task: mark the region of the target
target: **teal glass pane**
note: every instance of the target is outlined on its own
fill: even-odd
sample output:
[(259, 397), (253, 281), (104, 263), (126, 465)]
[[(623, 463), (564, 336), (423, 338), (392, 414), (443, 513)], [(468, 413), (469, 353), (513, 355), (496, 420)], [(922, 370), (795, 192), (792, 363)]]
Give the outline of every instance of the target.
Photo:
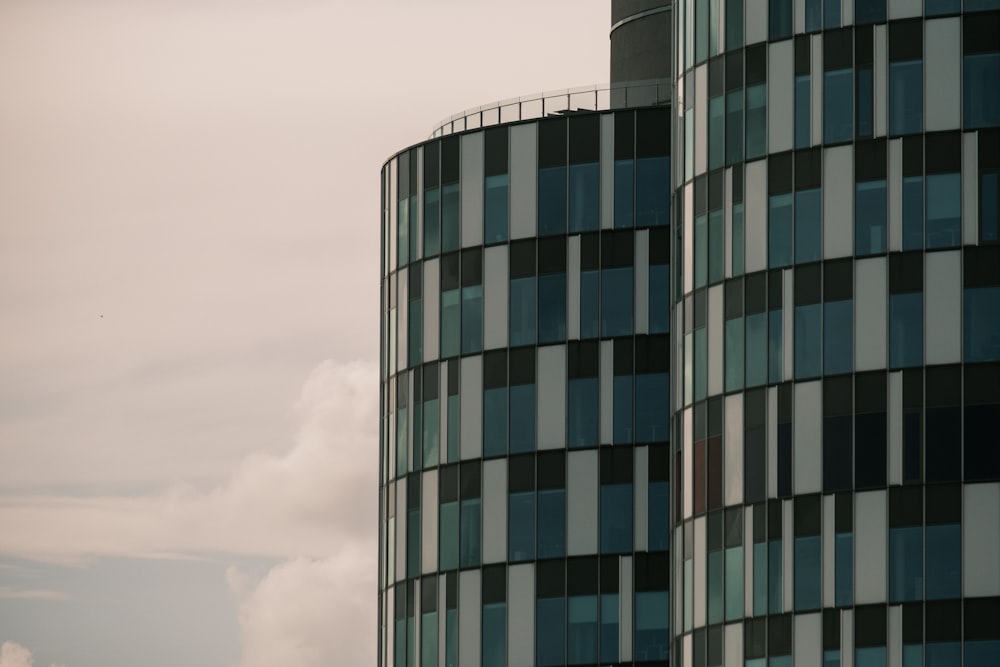
[(985, 287), (965, 288), (964, 293), (963, 338), (964, 342), (963, 353), (965, 362), (1000, 361), (1000, 295), (1000, 286)]
[(921, 132), (923, 128), (922, 118), (923, 102), (923, 68), (921, 60), (889, 63), (889, 83), (888, 118), (890, 135), (912, 134)]
[(953, 667), (961, 664), (961, 643), (957, 641), (952, 642), (927, 642), (925, 649), (925, 667)]
[(821, 260), (822, 225), (822, 204), (821, 189), (815, 189), (796, 191), (795, 196), (795, 263), (803, 263)]
[(708, 154), (709, 170), (721, 167), (725, 160), (725, 97), (720, 95), (709, 99), (708, 122)]
[(441, 204), (441, 193), (438, 187), (425, 190), (424, 195), (424, 257), (434, 257), (440, 252), (441, 238), (441, 224), (440, 220)]
[(536, 414), (536, 389), (534, 384), (511, 386), (509, 390), (509, 450), (512, 454), (535, 451)]
[(601, 484), (600, 489), (600, 546), (601, 552), (606, 554), (631, 552), (633, 548), (632, 489), (632, 484)]
[(725, 321), (725, 388), (727, 392), (742, 389), (744, 381), (744, 324), (743, 317)]
[(506, 241), (508, 237), (509, 205), (509, 175), (505, 174), (485, 176), (484, 207), (484, 243), (488, 244)]
[(458, 289), (441, 292), (441, 317), (440, 340), (440, 354), (441, 358), (457, 356), (460, 350), (460, 315), (461, 311), (460, 300), (460, 293)]
[(959, 598), (961, 594), (961, 526), (956, 523), (946, 525), (930, 525), (926, 526), (925, 545), (926, 570), (925, 593), (925, 600)]
[(511, 347), (535, 343), (536, 317), (536, 278), (532, 276), (510, 280), (509, 305), (509, 334)]
[(396, 477), (406, 475), (408, 462), (407, 456), (408, 410), (405, 406), (397, 409), (396, 420)]
[(568, 596), (567, 601), (567, 665), (582, 665), (596, 663), (598, 655), (598, 600), (596, 595), (587, 595), (583, 596)]
[(460, 200), (460, 186), (456, 183), (446, 185), (441, 188), (441, 251), (446, 252), (459, 249), (460, 244), (460, 224), (459, 220)]
[(458, 568), (459, 542), (459, 510), (457, 501), (440, 504), (439, 529), (439, 570), (449, 570)]
[(781, 613), (783, 600), (782, 593), (783, 588), (782, 583), (783, 579), (782, 568), (782, 544), (781, 540), (772, 540), (768, 542), (768, 612), (772, 614)]
[(854, 10), (855, 22), (856, 25), (879, 23), (885, 22), (886, 18), (886, 0), (854, 0), (855, 4)]
[(534, 559), (535, 549), (535, 493), (530, 491), (509, 494), (508, 544), (508, 557), (511, 562), (530, 560)]
[(902, 667), (923, 667), (923, 644), (904, 644), (902, 648)]
[(776, 309), (768, 311), (768, 381), (772, 383), (781, 382), (783, 374), (782, 315), (782, 310)]
[(706, 571), (707, 593), (706, 599), (707, 609), (707, 624), (721, 623), (723, 619), (724, 596), (723, 579), (723, 551), (709, 551), (707, 555)]
[(824, 333), (823, 337), (824, 357), (824, 375), (831, 375), (851, 372), (853, 368), (853, 340), (854, 336), (853, 315), (853, 300), (849, 299), (824, 303)]
[(457, 395), (449, 395), (447, 399), (447, 462), (451, 463), (459, 461), (460, 405), (460, 397)]
[(746, 88), (746, 159), (751, 159), (763, 156), (767, 150), (767, 91), (766, 84), (756, 84)]
[(634, 655), (637, 661), (666, 661), (669, 654), (669, 597), (667, 591), (646, 591), (635, 593), (635, 628)]
[(958, 172), (946, 174), (929, 174), (926, 178), (926, 248), (940, 248), (957, 247), (961, 245), (961, 176)]
[(753, 543), (753, 615), (756, 616), (766, 614), (768, 609), (768, 582), (767, 584), (768, 573), (767, 542)]
[(408, 333), (408, 366), (413, 367), (419, 365), (423, 360), (422, 332), (423, 330), (422, 301), (419, 299), (409, 300), (408, 309), (409, 328)]
[(853, 534), (849, 532), (835, 534), (835, 603), (838, 607), (851, 605), (853, 601)]
[(600, 663), (617, 663), (619, 656), (619, 596), (615, 594), (601, 594), (600, 599)]
[(709, 5), (708, 0), (695, 0), (695, 62), (699, 63), (707, 59), (709, 42), (708, 38), (709, 26)]
[(725, 621), (729, 622), (740, 619), (743, 615), (744, 601), (744, 574), (743, 547), (732, 547), (725, 550)]
[(596, 231), (599, 227), (599, 214), (600, 210), (599, 199), (600, 188), (598, 163), (572, 164), (569, 168), (569, 227), (570, 233), (575, 233), (589, 231)]
[(580, 339), (596, 338), (599, 334), (600, 285), (600, 272), (596, 270), (580, 272)]
[(694, 250), (693, 254), (694, 268), (694, 283), (696, 288), (703, 287), (708, 283), (708, 220), (707, 215), (703, 214), (695, 217), (694, 222)]
[(707, 349), (707, 329), (703, 327), (694, 331), (694, 396), (695, 400), (701, 400), (706, 397), (707, 389), (708, 366)]
[(664, 226), (669, 225), (670, 197), (670, 158), (665, 156), (639, 158), (636, 162), (636, 226), (641, 227)]
[(463, 499), (460, 504), (460, 525), (459, 566), (464, 567), (479, 566), (481, 558), (481, 499)]
[(566, 616), (564, 597), (537, 599), (536, 604), (536, 664), (540, 667), (557, 667), (566, 663), (565, 642)]
[(1000, 52), (963, 55), (963, 107), (964, 129), (968, 130), (978, 128), (1000, 126), (1000, 88), (994, 84), (1000, 78)]
[(708, 278), (710, 283), (717, 283), (723, 281), (724, 263), (724, 215), (722, 209), (709, 212), (708, 223), (709, 229), (708, 258)]
[(430, 399), (423, 402), (423, 415), (422, 424), (423, 428), (422, 439), (423, 455), (422, 459), (424, 468), (436, 467), (439, 463), (440, 431), (440, 407), (438, 399)]
[(984, 243), (1000, 241), (1000, 171), (980, 171), (979, 203), (980, 225), (980, 241)]
[(482, 351), (483, 329), (483, 289), (482, 285), (462, 287), (461, 328), (461, 349), (463, 354), (470, 354)]
[(648, 488), (648, 551), (664, 551), (669, 550), (670, 546), (669, 482), (663, 481), (650, 481)]
[(890, 314), (889, 323), (890, 368), (899, 368), (919, 366), (923, 364), (923, 296), (921, 292), (899, 294), (891, 294), (889, 305)]
[(984, 640), (966, 641), (964, 645), (965, 661), (965, 667), (990, 667), (1000, 664), (1000, 640)]
[[(840, 27), (841, 23), (841, 7), (840, 0), (824, 0), (824, 28), (828, 29)], [(839, 654), (838, 659), (839, 662)]]
[(621, 268), (605, 269), (601, 271), (601, 322), (602, 336), (607, 337), (631, 335), (633, 327), (633, 270), (630, 266)]
[(726, 34), (726, 49), (731, 50), (739, 48), (743, 46), (743, 33), (744, 5), (743, 0), (727, 0), (725, 16), (726, 26), (725, 30)]
[(746, 316), (746, 386), (751, 387), (766, 384), (767, 380), (767, 313), (757, 313)]
[(823, 667), (840, 667), (840, 650), (823, 650)]
[(566, 294), (566, 274), (562, 273), (542, 275), (538, 277), (538, 340), (540, 344), (565, 341), (566, 337)]
[(548, 489), (537, 491), (537, 559), (561, 557), (565, 555), (566, 533), (566, 494), (565, 489)]
[(613, 395), (612, 415), (613, 419), (613, 444), (627, 444), (632, 442), (633, 434), (633, 375), (614, 376), (612, 385)]
[(438, 667), (438, 615), (436, 611), (421, 614), (421, 637), (420, 648), (421, 652), (420, 667)]
[(634, 226), (633, 210), (634, 204), (634, 161), (630, 159), (615, 160), (614, 167), (614, 228), (630, 228)]
[[(795, 76), (794, 101), (794, 148), (808, 148), (811, 143), (811, 77), (806, 74)], [(818, 23), (818, 8), (821, 0), (807, 0), (806, 6), (808, 22), (810, 8), (813, 7), (817, 15), (815, 19)]]
[(458, 616), (457, 609), (448, 609), (445, 614), (446, 622), (445, 655), (445, 659), (446, 667), (458, 667)]
[(539, 168), (538, 170), (537, 195), (537, 227), (539, 236), (565, 234), (567, 230), (567, 175), (565, 166)]
[(776, 41), (790, 37), (792, 33), (792, 0), (769, 0), (768, 18), (769, 20), (769, 41)]
[(855, 255), (860, 256), (883, 253), (886, 251), (886, 222), (887, 214), (886, 191), (886, 180), (881, 180), (857, 182), (855, 192)]
[(732, 243), (732, 270), (733, 276), (741, 276), (744, 272), (745, 241), (744, 238), (744, 203), (734, 203), (732, 207), (732, 234), (733, 238)]
[(482, 608), (482, 642), (481, 646), (482, 652), (482, 667), (506, 667), (506, 648), (507, 644), (506, 629), (506, 604), (501, 602), (484, 604)]
[(792, 223), (792, 210), (793, 198), (791, 193), (769, 196), (768, 235), (768, 268), (778, 268), (791, 265), (793, 260), (792, 255), (793, 240)]
[(821, 536), (795, 537), (794, 544), (794, 607), (796, 612), (818, 609), (822, 606)]
[(734, 164), (742, 161), (744, 153), (744, 130), (743, 109), (744, 105), (743, 93), (740, 89), (726, 93), (726, 164)]
[(650, 334), (661, 333), (668, 333), (670, 328), (670, 266), (663, 264), (649, 265), (649, 280), (648, 329)]
[[(925, 0), (925, 16), (933, 16), (959, 13), (960, 8), (960, 0)], [(966, 11), (971, 11), (967, 3)]]
[(924, 201), (923, 190), (923, 176), (904, 176), (902, 190), (902, 250), (922, 249), (924, 234), (923, 227)]
[(408, 201), (405, 199), (398, 202), (397, 221), (397, 264), (401, 267), (408, 263), (409, 259), (409, 208)]
[(395, 660), (395, 665), (406, 665), (407, 649), (406, 633), (407, 629), (407, 623), (405, 618), (395, 620), (394, 636)]
[(857, 68), (856, 97), (857, 137), (873, 137), (873, 99), (874, 95), (873, 84), (873, 70), (871, 65)]
[(669, 440), (669, 418), (670, 410), (669, 391), (670, 387), (669, 374), (665, 373), (635, 375), (635, 392), (634, 396), (635, 410), (635, 431), (634, 442), (638, 444), (665, 442)]
[(814, 32), (822, 29), (822, 0), (806, 0), (805, 7), (805, 28), (807, 32)]
[(567, 402), (568, 419), (567, 436), (567, 447), (574, 448), (597, 446), (599, 437), (599, 383), (598, 378), (573, 378), (568, 381)]
[(408, 578), (420, 575), (421, 528), (420, 515), (419, 510), (411, 510), (407, 512), (406, 527), (406, 570)]
[(853, 117), (854, 113), (853, 96), (853, 73), (851, 69), (841, 69), (824, 72), (824, 107), (823, 111), (824, 133), (824, 144), (837, 143), (849, 141), (853, 138)]
[(886, 667), (886, 647), (865, 647), (865, 648), (855, 648), (855, 667)]
[(507, 386), (497, 388), (485, 389), (483, 396), (483, 453), (485, 457), (492, 457), (506, 455), (507, 451), (507, 438), (508, 434), (507, 425), (508, 418), (507, 409)]

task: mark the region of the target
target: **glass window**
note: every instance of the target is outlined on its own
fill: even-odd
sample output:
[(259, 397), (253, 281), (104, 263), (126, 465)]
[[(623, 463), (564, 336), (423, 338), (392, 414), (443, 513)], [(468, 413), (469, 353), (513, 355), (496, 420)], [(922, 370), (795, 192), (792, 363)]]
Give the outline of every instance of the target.
[(855, 220), (855, 255), (860, 256), (884, 253), (886, 249), (886, 181), (884, 179), (860, 182), (856, 183)]
[(726, 35), (726, 50), (730, 50), (737, 49), (743, 46), (743, 17), (744, 11), (743, 4), (743, 0), (728, 0), (726, 3), (725, 19), (726, 23), (725, 31)]
[(422, 421), (423, 429), (422, 437), (423, 457), (423, 468), (437, 467), (439, 460), (440, 420), (440, 410), (439, 399), (434, 398), (423, 401), (423, 417)]
[(580, 278), (580, 339), (596, 338), (599, 334), (599, 319), (600, 301), (599, 294), (600, 272), (596, 270), (581, 271)]
[(707, 215), (703, 214), (695, 216), (694, 223), (694, 280), (696, 288), (703, 287), (707, 284), (708, 278), (708, 232)]
[(812, 536), (796, 537), (794, 541), (794, 556), (795, 560), (794, 577), (794, 607), (796, 612), (806, 610), (818, 609), (822, 606), (821, 561), (822, 538), (818, 535)]
[(409, 260), (409, 207), (407, 198), (398, 202), (397, 235), (397, 258), (398, 266), (404, 266)]
[(422, 336), (423, 327), (422, 306), (422, 299), (414, 299), (409, 301), (408, 308), (409, 327), (408, 336), (408, 365), (411, 367), (419, 365), (423, 359)]
[(855, 0), (855, 25), (879, 23), (885, 22), (886, 18), (886, 0)]
[(420, 535), (421, 531), (420, 513), (419, 509), (412, 509), (407, 512), (406, 525), (406, 569), (408, 577), (413, 577), (419, 575), (420, 571), (421, 539)]
[(573, 378), (568, 381), (568, 431), (567, 446), (571, 448), (597, 446), (599, 439), (598, 421), (599, 415), (599, 383), (598, 378)]
[(494, 602), (482, 605), (482, 667), (506, 667), (506, 647), (507, 643), (506, 620), (506, 602)]
[[(811, 96), (810, 75), (796, 75), (795, 83), (794, 142), (794, 148), (807, 148), (811, 142), (811, 110), (810, 106)], [(810, 5), (814, 4), (818, 6), (820, 0), (807, 0), (807, 20)]]
[(670, 324), (670, 265), (649, 265), (649, 284), (648, 325), (649, 333), (668, 333)]
[(440, 354), (441, 358), (457, 356), (459, 351), (460, 314), (461, 310), (459, 289), (454, 289), (441, 292), (441, 317), (440, 340)]
[(634, 183), (634, 161), (630, 159), (622, 159), (614, 161), (614, 228), (629, 228), (633, 226)]
[(902, 248), (904, 250), (923, 249), (923, 176), (904, 176), (902, 188)]
[(616, 375), (613, 379), (613, 444), (627, 444), (632, 442), (633, 428), (633, 375)]
[(707, 328), (703, 327), (695, 330), (693, 339), (694, 345), (694, 396), (695, 400), (705, 399), (707, 390), (708, 364)]
[(500, 456), (507, 454), (507, 422), (508, 418), (507, 409), (507, 386), (485, 389), (483, 401), (483, 452), (485, 457)]
[(814, 32), (820, 30), (822, 26), (822, 0), (806, 0), (805, 13), (805, 27), (807, 32)]
[(479, 566), (481, 558), (481, 500), (477, 498), (463, 499), (460, 506), (460, 534), (459, 563), (461, 567)]
[(1000, 640), (977, 640), (964, 642), (965, 658), (965, 663), (966, 667), (989, 667), (992, 665), (1000, 664)]
[(509, 428), (509, 449), (511, 453), (529, 452), (535, 450), (536, 410), (536, 386), (532, 384), (512, 385), (509, 390), (510, 423)]
[(597, 163), (572, 164), (569, 169), (569, 225), (570, 233), (597, 230), (599, 226), (598, 216), (600, 211), (599, 200), (600, 185), (599, 180), (599, 167)]
[(841, 23), (841, 5), (840, 0), (824, 0), (824, 28), (828, 30), (834, 28), (840, 27)]
[(484, 242), (488, 244), (506, 241), (508, 237), (509, 199), (509, 174), (504, 174), (485, 176), (484, 209)]
[(566, 166), (542, 167), (538, 171), (538, 212), (537, 223), (539, 236), (562, 234), (566, 234), (567, 204)]
[(635, 593), (635, 652), (636, 661), (666, 660), (668, 656), (669, 636), (669, 596), (667, 591), (644, 591)]
[(724, 220), (723, 211), (720, 209), (709, 212), (708, 222), (709, 228), (708, 251), (708, 278), (710, 283), (717, 283), (722, 281), (724, 276)]
[(1000, 77), (1000, 53), (978, 53), (964, 55), (963, 82), (963, 103), (964, 125), (965, 130), (1000, 125), (1000, 88), (995, 83)]
[(734, 90), (726, 93), (726, 164), (734, 164), (743, 161), (743, 90)]
[(724, 133), (725, 117), (725, 99), (723, 94), (709, 99), (708, 138), (708, 152), (709, 170), (721, 167), (724, 161), (725, 137)]
[(400, 406), (397, 411), (396, 416), (396, 476), (399, 477), (405, 475), (407, 471), (407, 449), (408, 419), (408, 410), (406, 406)]
[(965, 362), (1000, 361), (1000, 286), (968, 288), (964, 289), (964, 341), (963, 352)]
[(632, 484), (602, 484), (600, 488), (600, 545), (602, 553), (622, 553), (631, 552), (633, 548), (632, 529), (633, 522), (632, 515)]
[(769, 9), (768, 13), (769, 23), (769, 41), (775, 41), (788, 38), (792, 35), (792, 4), (791, 0), (769, 0)]
[(795, 262), (802, 263), (821, 260), (821, 230), (822, 206), (821, 189), (814, 189), (795, 191)]
[(873, 84), (873, 70), (871, 65), (857, 67), (857, 93), (856, 97), (857, 107), (857, 137), (873, 137), (873, 97), (874, 93)]
[(631, 335), (633, 326), (633, 269), (629, 267), (602, 269), (601, 294), (601, 322), (602, 336), (609, 337)]
[(601, 627), (600, 632), (600, 663), (617, 663), (619, 656), (619, 594), (601, 594), (600, 601)]
[(894, 62), (889, 63), (889, 99), (888, 103), (889, 123), (889, 134), (896, 135), (919, 133), (922, 129), (923, 91), (923, 69), (921, 60)]
[[(925, 16), (932, 16), (958, 13), (960, 9), (960, 0), (925, 0)], [(968, 6), (966, 11), (969, 11)]]
[(746, 107), (747, 111), (746, 126), (746, 155), (747, 159), (763, 156), (767, 149), (767, 117), (766, 113), (767, 95), (767, 89), (766, 84), (757, 84), (746, 87)]
[(670, 158), (666, 156), (640, 157), (636, 162), (636, 225), (640, 227), (669, 225), (670, 198), (669, 194), (670, 172)]
[(458, 567), (459, 538), (459, 510), (457, 500), (440, 504), (439, 529), (439, 570), (450, 570)]
[(781, 613), (783, 604), (782, 589), (782, 539), (776, 539), (768, 541), (768, 613), (774, 614)]
[(424, 195), (424, 257), (431, 257), (437, 255), (440, 251), (441, 236), (440, 222), (441, 194), (439, 188), (435, 187), (425, 190)]
[(566, 275), (562, 273), (538, 275), (538, 343), (546, 343), (564, 341), (566, 337)]
[(438, 667), (438, 632), (437, 611), (433, 612), (423, 613), (421, 617), (421, 654), (420, 667)]
[(1000, 241), (1000, 171), (980, 171), (979, 201), (980, 221), (980, 239), (981, 243)]
[(769, 268), (778, 268), (792, 265), (792, 246), (793, 242), (792, 225), (792, 207), (793, 199), (791, 193), (769, 196), (769, 212), (768, 225), (769, 247), (768, 256)]
[(669, 373), (654, 373), (652, 374), (636, 374), (635, 379), (635, 442), (640, 443), (665, 442), (669, 439)]
[(753, 543), (753, 614), (757, 616), (766, 614), (768, 607), (767, 600), (768, 596), (767, 573), (768, 571), (767, 546), (766, 542)]
[(889, 602), (903, 602), (922, 599), (923, 593), (923, 544), (922, 525), (889, 528)]
[(890, 344), (890, 367), (895, 369), (923, 365), (923, 295), (920, 291), (901, 294), (891, 294), (889, 306), (890, 310), (889, 332)]
[(838, 607), (851, 605), (853, 600), (853, 533), (849, 532), (835, 533), (835, 603)]
[(766, 384), (767, 380), (767, 313), (757, 313), (751, 315), (747, 315), (745, 319), (746, 323), (746, 386), (751, 387)]
[(708, 0), (695, 0), (695, 58), (697, 63), (704, 61), (708, 56), (708, 27), (709, 21)]
[(650, 481), (648, 487), (648, 551), (664, 551), (670, 549), (669, 496), (669, 481)]
[(936, 248), (957, 247), (961, 245), (961, 176), (958, 172), (944, 174), (928, 174), (926, 178), (926, 248)]
[(941, 599), (958, 598), (961, 594), (961, 527), (957, 524), (947, 524), (945, 525), (927, 525), (925, 550), (926, 561), (926, 599)]
[(566, 617), (564, 598), (560, 597), (538, 599), (536, 605), (536, 660), (538, 667), (554, 667), (566, 664), (565, 653), (565, 639)]
[(509, 517), (508, 521), (509, 535), (508, 541), (509, 561), (516, 562), (534, 559), (535, 549), (535, 491), (526, 491), (509, 494)]
[(538, 512), (537, 516), (538, 528), (537, 539), (538, 559), (561, 557), (565, 555), (566, 529), (566, 510), (565, 489), (540, 489), (537, 494)]
[(456, 462), (459, 458), (459, 443), (458, 439), (459, 435), (460, 413), (460, 396), (456, 394), (454, 395), (449, 395), (447, 401), (447, 408), (448, 412), (447, 417), (448, 422), (447, 433), (447, 462)]
[(460, 206), (460, 187), (458, 183), (452, 183), (441, 187), (441, 251), (446, 252), (458, 249), (460, 244), (460, 220), (459, 216)]
[(572, 595), (567, 598), (567, 615), (568, 619), (567, 630), (568, 649), (567, 664), (572, 665), (592, 664), (597, 662), (598, 636), (598, 601), (596, 595)]
[(732, 547), (725, 550), (725, 621), (739, 620), (743, 616), (744, 598), (744, 574), (743, 547)]
[(850, 141), (853, 137), (853, 116), (852, 69), (840, 69), (824, 72), (824, 92), (823, 96), (824, 104), (824, 143), (836, 143)]
[(725, 321), (725, 383), (727, 392), (742, 389), (744, 382), (744, 323), (742, 317)]
[(457, 609), (446, 609), (446, 617), (445, 661), (446, 667), (458, 667), (458, 613)]
[(883, 645), (879, 647), (860, 647), (855, 649), (855, 667), (886, 667), (886, 649)]
[(744, 204), (742, 203), (734, 203), (732, 209), (732, 233), (733, 237), (732, 260), (732, 271), (734, 276), (742, 275), (744, 271)]
[(723, 619), (723, 606), (724, 602), (723, 587), (723, 551), (719, 550), (712, 550), (707, 553), (706, 571), (707, 589), (706, 601), (707, 611), (707, 621), (709, 625), (721, 623)]
[(516, 346), (533, 344), (535, 340), (536, 316), (536, 278), (532, 276), (510, 280), (510, 343), (512, 347)]
[(462, 288), (461, 326), (462, 354), (468, 354), (482, 351), (483, 325), (483, 290), (482, 285), (470, 285)]
[(851, 372), (853, 365), (853, 300), (848, 299), (824, 303), (824, 374), (829, 375)]

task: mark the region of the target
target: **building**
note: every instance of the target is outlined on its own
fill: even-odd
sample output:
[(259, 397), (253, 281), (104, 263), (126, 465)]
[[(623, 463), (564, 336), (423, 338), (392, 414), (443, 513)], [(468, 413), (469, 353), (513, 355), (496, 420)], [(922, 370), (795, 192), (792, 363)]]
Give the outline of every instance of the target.
[(382, 170), (382, 383), (379, 651), (381, 665), (720, 665), (970, 665), (1000, 665), (1000, 438), (993, 423), (1000, 399), (1000, 7), (996, 0), (825, 0), (700, 0), (677, 4), (612, 2), (612, 86), (511, 100), (450, 118), (426, 141), (393, 155)]

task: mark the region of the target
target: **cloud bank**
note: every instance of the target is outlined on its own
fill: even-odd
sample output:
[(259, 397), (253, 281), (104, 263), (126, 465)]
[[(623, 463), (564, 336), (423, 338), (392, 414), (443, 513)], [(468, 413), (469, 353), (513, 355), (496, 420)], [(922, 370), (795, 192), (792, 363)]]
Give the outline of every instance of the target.
[[(0, 647), (0, 667), (34, 667), (34, 659), (31, 651), (25, 647), (13, 641), (4, 641)], [(53, 663), (51, 667), (66, 667), (65, 665)]]

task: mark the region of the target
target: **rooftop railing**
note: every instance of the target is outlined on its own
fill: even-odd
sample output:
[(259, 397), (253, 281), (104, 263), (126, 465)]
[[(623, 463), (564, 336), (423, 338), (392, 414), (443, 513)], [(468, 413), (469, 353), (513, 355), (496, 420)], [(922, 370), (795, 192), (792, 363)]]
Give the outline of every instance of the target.
[(618, 84), (596, 85), (541, 93), (499, 101), (466, 110), (442, 120), (432, 132), (431, 138), (436, 138), (459, 132), (506, 123), (552, 116), (561, 116), (584, 111), (601, 111), (670, 104), (671, 95), (671, 79), (656, 79)]

